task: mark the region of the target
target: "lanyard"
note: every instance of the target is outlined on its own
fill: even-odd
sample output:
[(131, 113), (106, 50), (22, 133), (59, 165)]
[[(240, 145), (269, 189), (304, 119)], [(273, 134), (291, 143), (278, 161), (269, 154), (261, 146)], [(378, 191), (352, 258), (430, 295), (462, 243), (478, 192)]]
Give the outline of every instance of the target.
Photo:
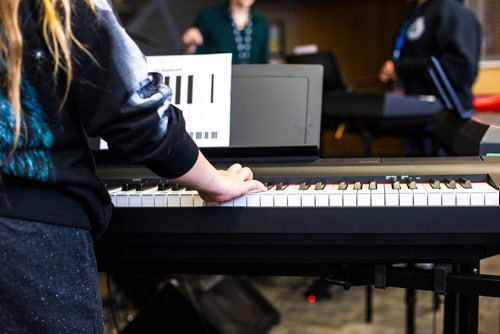
[(410, 24), (413, 20), (413, 18), (419, 14), (423, 6), (422, 4), (417, 4), (412, 12), (410, 18), (403, 23), (400, 29), (397, 37), (395, 43), (393, 52), (391, 58), (392, 61), (396, 62), (400, 59), (401, 51), (403, 47), (406, 40), (406, 37)]

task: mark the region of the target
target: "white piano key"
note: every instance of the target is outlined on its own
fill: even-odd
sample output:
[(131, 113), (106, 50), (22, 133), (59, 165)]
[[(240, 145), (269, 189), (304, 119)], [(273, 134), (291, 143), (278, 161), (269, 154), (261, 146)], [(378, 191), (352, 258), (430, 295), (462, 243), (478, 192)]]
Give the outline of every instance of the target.
[(136, 192), (129, 194), (129, 207), (142, 207), (142, 194), (139, 192)]
[(288, 200), (287, 198), (290, 186), (286, 186), (284, 189), (280, 190), (275, 190), (273, 195), (274, 199), (274, 206), (277, 207), (287, 207), (288, 205)]
[(126, 191), (121, 191), (116, 194), (116, 206), (119, 207), (129, 207), (129, 195), (134, 192), (136, 191), (134, 190), (130, 190)]
[(154, 194), (154, 206), (157, 207), (167, 207), (168, 205), (167, 200), (167, 196), (168, 192), (171, 192), (168, 190), (164, 190), (166, 191), (159, 191), (155, 193)]
[(498, 206), (499, 204), (499, 191), (490, 185), (486, 183), (479, 183), (478, 185), (482, 190), (483, 188), (484, 196), (484, 204), (487, 206)]
[(231, 201), (221, 202), (220, 205), (222, 207), (232, 207), (234, 206), (234, 202), (233, 200), (229, 200)]
[(329, 205), (329, 194), (333, 188), (333, 184), (328, 184), (321, 190), (317, 190), (316, 193), (315, 205), (318, 207), (328, 207)]
[(384, 194), (385, 200), (385, 205), (388, 206), (399, 206), (399, 190), (393, 188), (392, 184), (384, 184), (384, 188), (385, 192)]
[(192, 190), (187, 190), (183, 192), (181, 192), (180, 197), (180, 203), (181, 207), (194, 207), (194, 195), (196, 192)]
[(382, 184), (377, 184), (377, 188), (372, 190), (370, 190), (371, 200), (371, 206), (375, 206), (379, 207), (381, 206), (385, 206), (385, 186)]
[(413, 198), (414, 206), (427, 206), (428, 204), (428, 195), (423, 183), (416, 183), (416, 189), (412, 189), (413, 194)]
[(315, 197), (317, 190), (314, 189), (314, 186), (311, 185), (307, 190), (303, 190), (301, 196), (301, 206), (306, 207), (314, 207), (315, 205)]
[(363, 184), (361, 190), (358, 190), (357, 193), (357, 206), (371, 206), (371, 192), (369, 189), (369, 184)]
[(144, 194), (143, 193), (141, 203), (142, 201), (142, 207), (154, 207), (154, 194), (152, 193), (147, 193), (149, 194)]
[(244, 195), (234, 199), (233, 202), (234, 207), (246, 207), (247, 205), (247, 195)]
[(442, 184), (441, 187), (442, 205), (445, 206), (456, 206), (456, 199), (457, 189), (453, 189), (449, 188), (447, 184)]
[(436, 189), (432, 188), (430, 184), (426, 183), (422, 184), (427, 192), (428, 207), (429, 206), (442, 206), (442, 190), (440, 189)]
[(274, 205), (274, 195), (276, 187), (274, 185), (272, 188), (268, 189), (268, 191), (260, 193), (260, 206), (263, 207), (273, 207)]
[(480, 183), (476, 182), (477, 183), (472, 183), (472, 186), (470, 194), (471, 194), (471, 206), (484, 206), (485, 204), (485, 199), (484, 188), (480, 187)]
[(456, 201), (456, 205), (459, 206), (470, 206), (471, 204), (471, 200), (470, 189), (468, 189), (464, 188), (461, 184), (457, 184)]
[(346, 187), (348, 188), (343, 192), (343, 206), (349, 206), (347, 207), (356, 206), (357, 204), (357, 190), (354, 190), (354, 184), (350, 184)]
[(260, 204), (261, 192), (254, 191), (256, 192), (249, 192), (247, 195), (247, 206), (250, 207), (260, 207)]
[(144, 207), (154, 207), (154, 195), (157, 191), (157, 188), (155, 187), (142, 191), (141, 194), (141, 206)]
[(110, 194), (112, 204), (116, 207), (117, 206), (116, 195), (117, 194)]
[(182, 190), (171, 191), (167, 193), (167, 206), (170, 207), (180, 207), (181, 205), (180, 193), (184, 191), (184, 189)]
[(413, 192), (410, 188), (409, 190), (408, 184), (404, 183), (400, 183), (401, 188), (399, 191), (399, 205), (402, 206), (412, 206), (414, 205), (413, 200)]
[(294, 185), (290, 185), (284, 190), (287, 194), (287, 199), (288, 207), (299, 207), (302, 205), (301, 200), (301, 192), (304, 192), (300, 190), (299, 191), (300, 185), (292, 184)]
[(278, 193), (274, 194), (274, 206), (277, 207), (287, 207), (288, 205), (287, 196), (284, 192)]
[(121, 191), (121, 187), (114, 187), (112, 188), (108, 188), (108, 192), (110, 196), (112, 204), (115, 206), (117, 206), (116, 199), (116, 194)]
[(329, 205), (334, 207), (338, 207), (343, 206), (343, 196), (344, 190), (339, 190), (339, 184), (334, 184), (329, 194)]
[(206, 206), (206, 204), (203, 199), (202, 199), (198, 193), (197, 193), (193, 195), (193, 206), (195, 207), (199, 207)]

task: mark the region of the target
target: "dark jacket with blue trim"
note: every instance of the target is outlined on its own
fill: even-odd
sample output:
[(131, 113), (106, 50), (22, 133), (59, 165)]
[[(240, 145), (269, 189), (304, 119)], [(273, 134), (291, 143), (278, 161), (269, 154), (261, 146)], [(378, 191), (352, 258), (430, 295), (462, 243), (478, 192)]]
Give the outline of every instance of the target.
[(481, 30), (479, 22), (473, 13), (462, 4), (455, 0), (428, 0), (419, 12), (412, 15), (409, 19), (409, 26), (399, 60), (395, 65), (397, 74), (402, 80), (407, 94), (420, 95), (436, 94), (425, 71), (431, 56), (435, 56), (444, 68), (462, 103), (466, 109), (472, 108), (472, 95), (471, 88), (477, 76), (480, 57), (481, 37)]

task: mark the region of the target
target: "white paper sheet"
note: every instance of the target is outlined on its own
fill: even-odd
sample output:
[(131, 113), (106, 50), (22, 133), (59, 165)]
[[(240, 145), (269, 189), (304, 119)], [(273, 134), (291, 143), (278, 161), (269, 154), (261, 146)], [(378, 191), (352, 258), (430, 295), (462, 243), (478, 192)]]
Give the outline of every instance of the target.
[(155, 56), (147, 57), (149, 72), (159, 72), (163, 75), (165, 83), (173, 90), (172, 103), (183, 111), (187, 130), (199, 147), (219, 147), (229, 146), (230, 138), (230, 101), (231, 79), (231, 54), (212, 54), (208, 55)]

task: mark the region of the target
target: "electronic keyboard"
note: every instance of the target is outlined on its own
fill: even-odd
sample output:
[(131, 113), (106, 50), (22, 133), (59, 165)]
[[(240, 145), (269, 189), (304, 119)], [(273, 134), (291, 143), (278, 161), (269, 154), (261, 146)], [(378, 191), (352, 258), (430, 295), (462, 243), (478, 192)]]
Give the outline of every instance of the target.
[(196, 192), (159, 178), (141, 167), (101, 167), (97, 173), (107, 185), (116, 208), (107, 231), (95, 247), (101, 269), (128, 270), (153, 270), (158, 266), (171, 272), (194, 273), (321, 274), (333, 263), (370, 263), (474, 261), (500, 253), (500, 208), (499, 204), (500, 158), (490, 157), (448, 157), (450, 158), (328, 159), (305, 163), (251, 164), (255, 178), (267, 184), (269, 191), (249, 194), (226, 203), (205, 203)]

